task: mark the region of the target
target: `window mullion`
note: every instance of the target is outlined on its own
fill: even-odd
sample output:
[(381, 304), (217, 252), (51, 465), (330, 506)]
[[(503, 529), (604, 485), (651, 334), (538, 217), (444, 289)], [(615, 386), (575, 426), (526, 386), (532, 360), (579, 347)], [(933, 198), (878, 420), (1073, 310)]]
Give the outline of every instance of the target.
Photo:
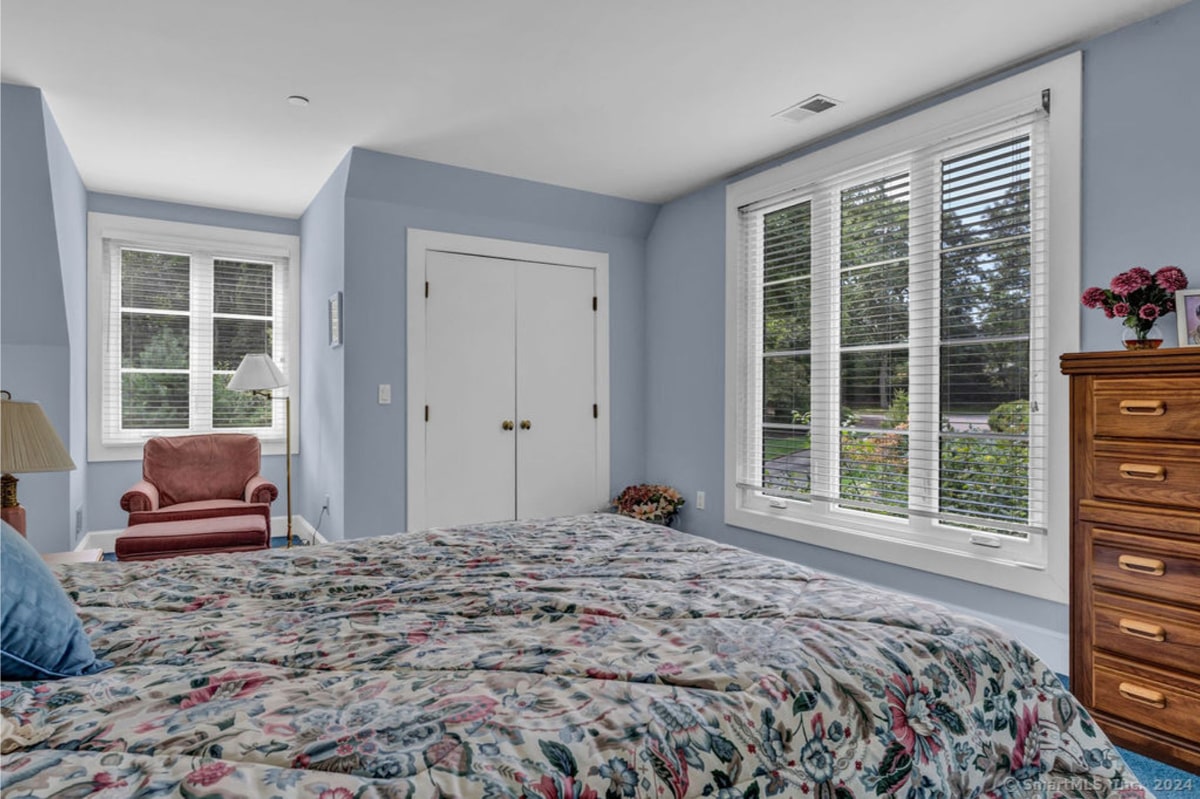
[(104, 401), (102, 418), (103, 430), (116, 432), (110, 435), (115, 439), (120, 432), (124, 401), (122, 389), (121, 358), (122, 331), (121, 320), (122, 275), (119, 246), (112, 243), (105, 246), (103, 255), (108, 274), (106, 285), (109, 293), (105, 298), (107, 302), (107, 321), (102, 352), (103, 362), (101, 382)]
[[(910, 174), (909, 346), (909, 505), (913, 510), (937, 512), (939, 483), (938, 466), (940, 411), (939, 399), (940, 283), (939, 243), (940, 239), (940, 181), (938, 177), (937, 160), (926, 152), (915, 155)], [(909, 519), (915, 526), (929, 527), (929, 517), (919, 513)]]
[(812, 363), (811, 492), (815, 500), (828, 508), (828, 501), (816, 498), (834, 498), (838, 491), (838, 459), (840, 391), (840, 294), (838, 288), (840, 253), (840, 222), (837, 187), (827, 186), (814, 193), (812, 201), (812, 298), (810, 312)]
[(214, 279), (214, 265), (211, 253), (197, 252), (192, 255), (191, 288), (191, 314), (189, 359), (190, 367), (190, 417), (191, 429), (195, 432), (207, 432), (213, 430), (213, 399), (212, 395)]
[(739, 401), (742, 418), (743, 437), (740, 446), (738, 481), (745, 484), (757, 484), (762, 481), (763, 445), (762, 437), (764, 380), (762, 331), (763, 323), (763, 264), (762, 249), (764, 220), (762, 211), (745, 214), (742, 232), (741, 255), (747, 262), (739, 277), (738, 286), (741, 299), (741, 307), (746, 316), (739, 330), (739, 350), (745, 358), (740, 390), (744, 392)]
[(1030, 460), (1028, 522), (1035, 527), (1048, 527), (1048, 476), (1045, 468), (1048, 461), (1048, 377), (1052, 372), (1050, 353), (1047, 345), (1049, 333), (1048, 240), (1049, 188), (1047, 170), (1047, 125), (1044, 118), (1030, 128), (1031, 170), (1030, 209), (1031, 299), (1029, 336), (1031, 350), (1029, 436)]

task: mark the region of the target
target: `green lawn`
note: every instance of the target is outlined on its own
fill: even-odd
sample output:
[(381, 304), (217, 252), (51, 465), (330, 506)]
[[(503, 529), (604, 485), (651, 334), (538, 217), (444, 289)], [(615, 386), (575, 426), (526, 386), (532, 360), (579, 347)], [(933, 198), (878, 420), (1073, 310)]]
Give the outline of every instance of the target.
[(809, 435), (778, 438), (768, 438), (763, 440), (763, 461), (770, 461), (793, 453), (811, 448), (811, 439)]

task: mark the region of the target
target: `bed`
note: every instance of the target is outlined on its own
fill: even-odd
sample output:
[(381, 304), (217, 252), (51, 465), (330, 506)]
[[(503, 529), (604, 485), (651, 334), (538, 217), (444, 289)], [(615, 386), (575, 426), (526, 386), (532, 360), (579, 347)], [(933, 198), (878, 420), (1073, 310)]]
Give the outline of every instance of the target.
[(100, 796), (267, 797), (450, 797), (572, 799), (641, 797), (1060, 796), (1143, 796), (1125, 762), (1052, 672), (1023, 646), (991, 626), (928, 603), (610, 513), (443, 529), (288, 550), (56, 568), (99, 655), (116, 665), (97, 674), (55, 681), (3, 683), (4, 719), (39, 739), (2, 756), (4, 797)]

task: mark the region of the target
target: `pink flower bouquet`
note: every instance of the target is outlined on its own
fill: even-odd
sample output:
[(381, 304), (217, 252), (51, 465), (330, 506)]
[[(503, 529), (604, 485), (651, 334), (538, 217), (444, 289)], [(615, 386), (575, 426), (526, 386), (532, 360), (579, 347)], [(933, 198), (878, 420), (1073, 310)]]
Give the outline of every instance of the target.
[(1102, 309), (1108, 318), (1121, 318), (1124, 325), (1134, 332), (1138, 340), (1143, 340), (1161, 316), (1176, 311), (1174, 293), (1188, 286), (1188, 278), (1178, 266), (1164, 266), (1154, 273), (1142, 267), (1135, 267), (1114, 277), (1108, 288), (1090, 287), (1083, 292), (1081, 302), (1085, 307)]

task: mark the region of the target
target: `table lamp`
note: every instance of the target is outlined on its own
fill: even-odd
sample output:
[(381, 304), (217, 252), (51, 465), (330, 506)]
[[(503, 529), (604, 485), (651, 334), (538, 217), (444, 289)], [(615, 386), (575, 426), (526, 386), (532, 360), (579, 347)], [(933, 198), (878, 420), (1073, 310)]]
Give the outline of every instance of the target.
[[(227, 385), (228, 390), (245, 391), (272, 399), (272, 390), (288, 386), (286, 377), (267, 353), (252, 353), (245, 356)], [(290, 393), (285, 399), (286, 405), (285, 434), (287, 512), (287, 547), (292, 547), (292, 511), (291, 498)]]
[(30, 473), (74, 470), (75, 466), (68, 452), (40, 405), (35, 402), (13, 401), (9, 392), (0, 390), (0, 473), (0, 517), (22, 535), (26, 534), (26, 509), (19, 504), (16, 494), (17, 479), (12, 473)]

